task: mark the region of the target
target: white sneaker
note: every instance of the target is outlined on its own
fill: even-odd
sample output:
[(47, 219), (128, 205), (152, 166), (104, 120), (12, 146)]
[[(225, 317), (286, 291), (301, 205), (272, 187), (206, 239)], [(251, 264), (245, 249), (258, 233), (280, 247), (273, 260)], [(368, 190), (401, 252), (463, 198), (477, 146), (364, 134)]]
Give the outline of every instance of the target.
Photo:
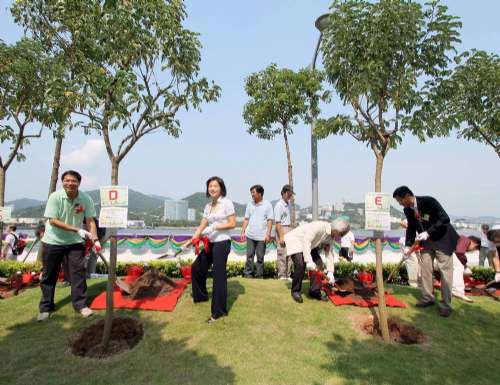
[(89, 308), (88, 307), (84, 307), (79, 311), (81, 315), (85, 318), (90, 317), (92, 314), (93, 316), (93, 311)]
[(462, 300), (469, 303), (473, 303), (474, 302), (471, 298), (464, 295), (457, 294), (453, 294), (453, 298), (454, 297), (458, 299)]
[(50, 313), (48, 312), (40, 312), (37, 317), (37, 321), (43, 321), (47, 320), (50, 316)]
[(279, 277), (279, 280), (285, 280), (286, 282), (287, 278), (288, 277)]

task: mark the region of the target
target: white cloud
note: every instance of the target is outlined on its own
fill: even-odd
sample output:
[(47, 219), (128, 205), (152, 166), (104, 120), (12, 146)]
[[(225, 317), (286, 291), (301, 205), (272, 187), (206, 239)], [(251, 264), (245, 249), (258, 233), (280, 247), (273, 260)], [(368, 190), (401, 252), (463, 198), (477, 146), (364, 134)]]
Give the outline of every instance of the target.
[(105, 145), (102, 139), (87, 139), (83, 146), (68, 153), (62, 155), (62, 164), (68, 168), (81, 169), (90, 168), (98, 164), (101, 164), (106, 155)]

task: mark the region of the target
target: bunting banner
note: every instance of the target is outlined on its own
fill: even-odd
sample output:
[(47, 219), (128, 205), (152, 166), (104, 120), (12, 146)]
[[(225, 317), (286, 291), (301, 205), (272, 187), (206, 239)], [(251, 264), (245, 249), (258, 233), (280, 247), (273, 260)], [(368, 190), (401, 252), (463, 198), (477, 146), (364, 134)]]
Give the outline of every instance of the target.
[[(180, 250), (184, 242), (190, 239), (190, 236), (145, 236), (141, 237), (131, 236), (120, 236), (119, 234), (117, 243), (119, 248), (124, 249), (137, 249), (142, 248), (159, 249), (164, 248), (176, 251)], [(375, 251), (375, 240), (372, 238), (366, 238), (364, 239), (356, 239), (354, 246), (355, 253), (360, 254), (369, 251)], [(231, 238), (231, 245), (234, 252), (242, 254), (246, 253), (246, 241), (242, 241), (238, 235)], [(382, 238), (382, 245), (383, 249), (388, 249), (396, 252), (400, 250), (400, 245), (397, 238)], [(275, 240), (272, 240), (266, 244), (266, 250), (275, 250), (277, 247)], [(337, 253), (340, 249), (340, 243), (334, 240), (334, 248)], [(109, 242), (106, 242), (106, 246), (109, 246)]]

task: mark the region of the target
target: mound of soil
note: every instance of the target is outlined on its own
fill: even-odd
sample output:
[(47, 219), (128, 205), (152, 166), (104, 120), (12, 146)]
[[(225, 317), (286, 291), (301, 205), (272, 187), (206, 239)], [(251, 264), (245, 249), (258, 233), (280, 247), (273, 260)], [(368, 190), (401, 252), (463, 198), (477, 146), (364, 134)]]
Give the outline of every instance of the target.
[(137, 345), (143, 337), (143, 325), (139, 320), (129, 317), (115, 317), (113, 320), (110, 342), (107, 350), (103, 351), (101, 343), (104, 327), (104, 320), (100, 320), (79, 332), (71, 338), (70, 343), (71, 352), (75, 355), (84, 357), (103, 358), (117, 354), (130, 349)]
[[(420, 344), (425, 342), (426, 338), (423, 332), (419, 329), (395, 317), (389, 317), (388, 322), (389, 333), (392, 341), (403, 344)], [(380, 332), (378, 317), (371, 316), (363, 323), (362, 327), (363, 331), (373, 336), (380, 338), (381, 336), (381, 330)]]
[(142, 299), (144, 298), (161, 296), (167, 294), (177, 287), (177, 284), (163, 273), (155, 269), (150, 269), (130, 285), (130, 297), (133, 299)]
[(340, 278), (335, 281), (335, 287), (337, 290), (337, 294), (344, 296), (351, 295), (357, 299), (367, 299), (372, 298), (377, 296), (376, 285), (372, 283), (368, 283), (363, 281), (355, 280), (351, 278)]

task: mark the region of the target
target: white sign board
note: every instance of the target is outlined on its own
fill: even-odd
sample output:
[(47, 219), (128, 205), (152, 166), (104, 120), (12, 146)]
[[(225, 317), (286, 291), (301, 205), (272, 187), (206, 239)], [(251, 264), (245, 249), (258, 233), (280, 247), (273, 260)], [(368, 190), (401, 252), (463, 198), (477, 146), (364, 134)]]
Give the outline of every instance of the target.
[(128, 186), (105, 186), (100, 188), (101, 207), (124, 206), (128, 206)]
[(390, 206), (391, 198), (389, 194), (385, 193), (367, 193), (365, 196), (365, 229), (368, 230), (382, 231), (391, 229)]
[(0, 222), (10, 222), (11, 220), (12, 211), (12, 207), (10, 206), (6, 207), (0, 207)]
[(128, 207), (101, 207), (99, 218), (99, 226), (106, 228), (127, 228), (127, 223)]

